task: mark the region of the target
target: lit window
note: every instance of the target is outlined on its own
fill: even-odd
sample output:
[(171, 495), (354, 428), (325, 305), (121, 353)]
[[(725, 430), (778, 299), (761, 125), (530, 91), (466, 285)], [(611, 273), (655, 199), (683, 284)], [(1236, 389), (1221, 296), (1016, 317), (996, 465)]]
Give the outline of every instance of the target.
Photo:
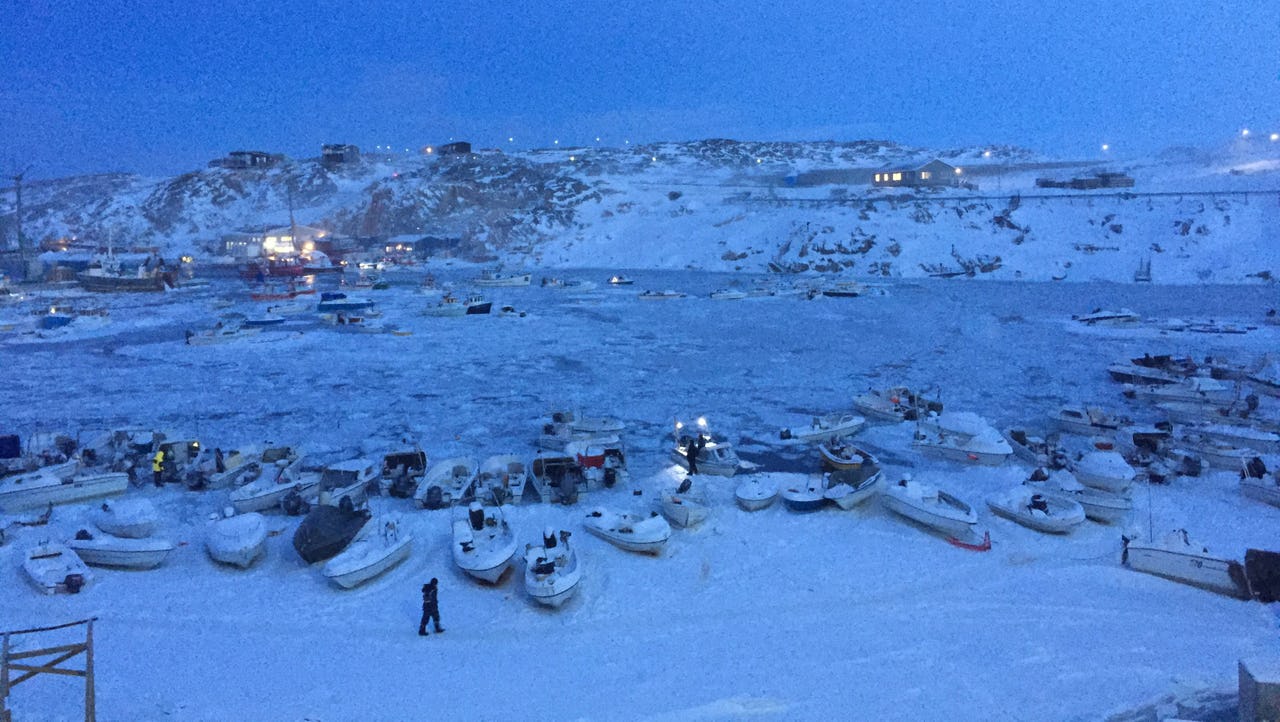
[(920, 171), (920, 180), (928, 180), (931, 176), (931, 172), (927, 171)]
[(880, 182), (881, 180), (881, 175), (877, 172), (874, 176), (874, 181), (876, 182)]
[(900, 172), (896, 172), (892, 174), (892, 180), (895, 181), (901, 181), (902, 179), (902, 173)]

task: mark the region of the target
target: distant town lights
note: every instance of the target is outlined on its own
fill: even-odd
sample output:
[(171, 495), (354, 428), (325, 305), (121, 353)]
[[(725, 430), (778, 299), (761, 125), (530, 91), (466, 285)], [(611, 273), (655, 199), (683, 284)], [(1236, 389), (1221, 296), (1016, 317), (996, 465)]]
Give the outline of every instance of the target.
[(984, 158), (990, 158), (991, 156), (991, 152), (990, 150), (986, 150), (982, 154)]

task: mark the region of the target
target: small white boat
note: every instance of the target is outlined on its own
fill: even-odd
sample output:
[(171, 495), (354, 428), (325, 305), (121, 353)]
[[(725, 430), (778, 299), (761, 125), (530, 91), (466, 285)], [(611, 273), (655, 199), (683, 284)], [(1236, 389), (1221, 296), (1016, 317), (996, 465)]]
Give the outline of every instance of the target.
[(1154, 403), (1170, 402), (1181, 403), (1197, 403), (1215, 406), (1230, 406), (1238, 402), (1238, 390), (1235, 386), (1209, 377), (1193, 376), (1174, 383), (1158, 385), (1127, 386), (1123, 393), (1126, 397), (1139, 399)]
[(637, 297), (641, 300), (672, 300), (685, 298), (687, 294), (678, 291), (667, 289), (669, 290), (659, 291), (647, 290), (641, 293)]
[(248, 568), (266, 553), (266, 542), (268, 531), (265, 517), (257, 513), (248, 513), (236, 515), (233, 510), (226, 510), (221, 517), (211, 522), (206, 535), (206, 548), (211, 558), (218, 562), (242, 568)]
[(743, 478), (735, 489), (735, 502), (743, 509), (747, 511), (754, 511), (766, 508), (773, 504), (779, 495), (779, 486), (772, 478), (759, 474), (753, 474)]
[[(1070, 499), (1080, 504), (1087, 518), (1101, 523), (1118, 524), (1125, 520), (1133, 510), (1133, 503), (1130, 498), (1121, 494), (1111, 493), (1087, 487), (1079, 483), (1071, 472), (1064, 470), (1057, 470), (1048, 474), (1048, 478), (1044, 483), (1044, 489), (1050, 493)], [(1035, 487), (1035, 482), (1026, 482), (1028, 486)]]
[(1078, 502), (1063, 496), (1044, 493), (1026, 486), (1018, 486), (987, 498), (987, 505), (994, 513), (1027, 527), (1041, 532), (1061, 534), (1068, 533), (1086, 520), (1085, 510)]
[(1254, 450), (1230, 444), (1199, 434), (1188, 433), (1180, 436), (1177, 442), (1180, 446), (1196, 455), (1211, 468), (1219, 470), (1229, 471), (1239, 469), (1243, 463), (1258, 453)]
[(318, 503), (338, 506), (344, 498), (349, 498), (354, 506), (360, 506), (366, 501), (369, 484), (377, 484), (381, 477), (381, 461), (367, 458), (359, 458), (336, 463), (325, 467), (320, 476), (318, 490)]
[(584, 519), (584, 525), (589, 532), (624, 550), (657, 555), (661, 553), (672, 533), (671, 525), (655, 511), (647, 515), (614, 512), (601, 508), (594, 508)]
[(1176, 384), (1184, 378), (1184, 374), (1173, 372), (1164, 367), (1135, 364), (1129, 361), (1111, 363), (1107, 368), (1108, 372), (1112, 379), (1120, 383), (1142, 385), (1167, 385)]
[(129, 498), (125, 499), (103, 501), (100, 508), (91, 513), (91, 519), (98, 528), (111, 535), (124, 538), (148, 538), (154, 531), (157, 520), (157, 512), (151, 501), (145, 498)]
[(615, 274), (608, 279), (608, 283), (612, 286), (616, 287), (621, 286), (626, 286), (635, 284), (633, 280), (622, 275)]
[(530, 480), (530, 475), (525, 463), (517, 454), (498, 454), (486, 458), (480, 465), (475, 483), (474, 496), (483, 501), (502, 503), (509, 501), (519, 504), (523, 501), (525, 492)]
[(598, 286), (595, 282), (580, 280), (568, 280), (557, 278), (544, 277), (541, 282), (541, 287), (553, 290), (571, 293), (577, 292), (579, 293), (593, 290)]
[(867, 463), (856, 469), (843, 469), (832, 471), (826, 475), (824, 497), (834, 503), (843, 510), (850, 510), (878, 493), (883, 475), (882, 470), (874, 463)]
[(1073, 315), (1072, 319), (1088, 326), (1131, 326), (1139, 324), (1142, 320), (1140, 315), (1126, 308), (1107, 310), (1097, 308), (1087, 314)]
[(800, 426), (785, 428), (780, 431), (779, 435), (782, 440), (795, 439), (801, 441), (810, 442), (835, 439), (841, 438), (855, 433), (865, 425), (866, 419), (860, 415), (852, 414), (830, 414), (821, 416), (814, 416), (808, 424)]
[(693, 489), (692, 480), (686, 478), (680, 485), (666, 488), (661, 494), (660, 501), (662, 512), (671, 523), (683, 528), (691, 528), (700, 524), (708, 518), (710, 511), (705, 495)]
[(467, 305), (459, 298), (451, 294), (446, 293), (436, 304), (427, 307), (422, 310), (420, 315), (431, 317), (459, 317), (467, 315)]
[(282, 459), (273, 467), (265, 467), (262, 474), (254, 480), (233, 490), (230, 495), (230, 501), (237, 514), (272, 510), (280, 507), (281, 501), (292, 492), (296, 492), (305, 499), (314, 500), (317, 495), (320, 478), (319, 474), (299, 472), (300, 467)]
[(1206, 424), (1186, 429), (1188, 433), (1199, 434), (1221, 443), (1236, 447), (1249, 449), (1259, 453), (1280, 453), (1280, 435), (1271, 432), (1255, 429), (1247, 426), (1230, 424)]
[(153, 538), (125, 538), (102, 534), (94, 535), (86, 529), (80, 529), (67, 544), (88, 565), (133, 569), (151, 569), (161, 565), (176, 546), (169, 540)]
[(472, 279), (471, 284), (480, 287), (511, 287), (528, 286), (531, 282), (532, 275), (528, 273), (518, 274), (505, 273), (495, 270), (484, 272), (481, 276)]
[(525, 589), (532, 599), (540, 604), (554, 608), (562, 606), (577, 590), (582, 578), (582, 569), (575, 549), (571, 548), (568, 541), (572, 533), (548, 528), (544, 532), (541, 546), (526, 545), (525, 560)]
[(1023, 428), (1011, 428), (1006, 430), (1004, 434), (1013, 451), (1013, 455), (1019, 459), (1035, 466), (1048, 466), (1058, 454), (1057, 445), (1047, 437), (1033, 435)]
[(894, 484), (885, 486), (881, 494), (881, 501), (888, 510), (957, 539), (972, 538), (977, 519), (976, 513), (970, 505), (953, 496), (930, 485), (919, 483), (907, 477)]
[(409, 532), (400, 532), (397, 518), (375, 519), (340, 553), (326, 561), (322, 569), (322, 574), (336, 585), (346, 589), (351, 589), (364, 583), (391, 569), (406, 559), (412, 551), (413, 537)]
[(1249, 594), (1240, 581), (1245, 579), (1244, 569), (1240, 563), (1211, 555), (1206, 547), (1192, 541), (1185, 530), (1179, 529), (1165, 534), (1161, 539), (1149, 541), (1132, 540), (1122, 536), (1124, 544), (1122, 563), (1132, 569), (1239, 598), (1248, 598)]
[(39, 590), (46, 594), (67, 593), (76, 594), (93, 581), (93, 574), (72, 549), (60, 543), (45, 541), (32, 547), (24, 553), (23, 568), (28, 577)]
[(938, 402), (929, 400), (919, 395), (906, 386), (895, 386), (882, 390), (870, 389), (865, 393), (853, 399), (854, 409), (871, 421), (896, 423), (906, 420), (914, 420), (920, 415), (928, 411), (942, 412), (942, 405)]
[(53, 467), (47, 467), (32, 472), (0, 478), (0, 510), (14, 512), (82, 501), (121, 494), (128, 488), (129, 478), (126, 472), (87, 473), (64, 477), (55, 472)]
[(819, 443), (818, 448), (822, 466), (826, 470), (856, 470), (861, 468), (865, 465), (877, 465), (878, 461), (872, 454), (852, 444), (837, 440), (833, 441), (829, 440)]
[(224, 344), (255, 336), (261, 332), (262, 326), (250, 326), (245, 324), (245, 319), (243, 315), (235, 314), (225, 316), (211, 328), (203, 331), (195, 332), (188, 330), (185, 335), (185, 341), (187, 345), (198, 346)]
[(790, 483), (781, 485), (780, 496), (784, 504), (790, 511), (804, 513), (816, 511), (828, 504), (825, 495), (825, 479), (822, 473), (799, 475)]
[(672, 460), (687, 470), (689, 444), (697, 444), (698, 448), (695, 454), (695, 461), (698, 473), (731, 477), (742, 467), (742, 462), (729, 442), (713, 440), (707, 433), (701, 433), (697, 438), (682, 435), (676, 442), (671, 452)]
[(517, 542), (513, 532), (499, 508), (486, 508), (478, 501), (473, 501), (469, 505), (465, 518), (456, 518), (452, 524), (452, 555), (455, 565), (469, 576), (490, 584), (497, 584), (512, 565), (517, 551)]
[(1000, 465), (1013, 453), (1012, 447), (1002, 436), (981, 417), (971, 412), (946, 412), (920, 421), (911, 446), (922, 452), (957, 462), (985, 465)]
[(746, 291), (738, 289), (722, 288), (711, 292), (710, 299), (715, 300), (740, 300), (749, 297)]
[[(429, 468), (414, 495), (415, 504), (421, 508), (439, 508), (459, 503), (464, 498), (471, 495), (479, 464), (474, 457), (450, 457), (437, 462)], [(439, 489), (438, 493), (431, 490)]]
[(1116, 494), (1122, 494), (1130, 488), (1136, 477), (1136, 472), (1119, 452), (1112, 450), (1094, 450), (1083, 453), (1079, 458), (1068, 463), (1067, 467), (1074, 475), (1077, 481), (1085, 486)]
[(1051, 422), (1061, 432), (1088, 436), (1109, 434), (1113, 433), (1124, 424), (1129, 423), (1129, 420), (1108, 413), (1099, 407), (1091, 406), (1063, 406), (1051, 416)]

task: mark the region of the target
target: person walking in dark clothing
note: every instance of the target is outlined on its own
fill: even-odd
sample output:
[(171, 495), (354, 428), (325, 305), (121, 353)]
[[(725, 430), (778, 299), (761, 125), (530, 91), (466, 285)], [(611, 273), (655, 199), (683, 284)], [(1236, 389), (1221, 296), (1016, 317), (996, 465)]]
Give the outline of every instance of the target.
[(696, 459), (701, 448), (695, 441), (691, 440), (687, 442), (685, 455), (687, 462), (689, 475), (697, 474), (697, 468)]
[(432, 578), (428, 584), (422, 586), (422, 614), (418, 632), (419, 636), (428, 636), (426, 626), (429, 620), (434, 621), (434, 631), (438, 633), (445, 631), (441, 626), (438, 608), (438, 582), (436, 578)]

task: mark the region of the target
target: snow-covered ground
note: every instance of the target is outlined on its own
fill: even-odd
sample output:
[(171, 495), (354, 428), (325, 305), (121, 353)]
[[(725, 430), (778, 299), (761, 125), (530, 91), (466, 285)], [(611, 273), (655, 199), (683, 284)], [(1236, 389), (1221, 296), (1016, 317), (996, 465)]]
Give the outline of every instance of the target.
[[(776, 434), (819, 413), (849, 410), (854, 394), (899, 383), (934, 389), (949, 409), (977, 411), (998, 426), (1045, 427), (1048, 413), (1063, 403), (1092, 402), (1151, 421), (1149, 409), (1125, 401), (1104, 370), (1111, 361), (1148, 352), (1251, 358), (1278, 347), (1280, 328), (1260, 323), (1276, 299), (1272, 285), (1175, 287), (1102, 283), (892, 282), (864, 298), (709, 300), (710, 290), (751, 279), (711, 273), (628, 271), (636, 286), (609, 288), (610, 269), (556, 273), (601, 283), (590, 295), (531, 288), (489, 289), (491, 299), (527, 313), (522, 317), (425, 318), (416, 314), (433, 300), (414, 294), (415, 276), (377, 296), (384, 323), (410, 335), (358, 334), (299, 319), (238, 344), (184, 346), (183, 331), (213, 324), (217, 298), (248, 298), (238, 281), (153, 297), (94, 297), (112, 313), (100, 328), (25, 336), (16, 309), (4, 312), (19, 328), (0, 335), (8, 389), (0, 399), (3, 432), (145, 426), (187, 434), (224, 449), (267, 440), (303, 445), (315, 464), (421, 445), (433, 459), (515, 452), (531, 458), (544, 417), (563, 407), (625, 419), (631, 478), (626, 487), (592, 494), (575, 506), (523, 505), (506, 510), (521, 540), (533, 544), (547, 524), (569, 528), (587, 571), (578, 595), (557, 612), (539, 608), (524, 594), (519, 569), (496, 588), (478, 586), (453, 568), (448, 551), (450, 511), (416, 511), (405, 499), (374, 498), (374, 510), (399, 510), (417, 542), (409, 561), (362, 588), (341, 592), (301, 561), (289, 543), (299, 519), (273, 515), (267, 559), (246, 572), (214, 566), (203, 551), (205, 517), (226, 504), (227, 491), (139, 488), (164, 514), (160, 534), (183, 544), (160, 569), (144, 572), (97, 570), (97, 582), (78, 596), (43, 597), (22, 577), (20, 552), (45, 537), (66, 538), (88, 519), (90, 505), (59, 507), (48, 527), (18, 528), (0, 554), (0, 628), (49, 625), (96, 614), (97, 709), (101, 720), (408, 719), (1097, 719), (1179, 691), (1234, 688), (1237, 659), (1280, 649), (1276, 611), (1130, 571), (1119, 566), (1120, 531), (1183, 528), (1224, 557), (1241, 558), (1247, 547), (1276, 549), (1280, 510), (1243, 498), (1228, 471), (1135, 491), (1134, 517), (1125, 528), (1088, 524), (1065, 537), (1044, 536), (987, 513), (983, 499), (1026, 478), (1028, 467), (969, 468), (920, 456), (910, 448), (911, 426), (874, 426), (854, 438), (879, 454), (893, 476), (907, 471), (975, 504), (993, 542), (990, 553), (967, 552), (894, 517), (873, 501), (856, 510), (794, 515), (780, 505), (750, 514), (733, 506), (734, 479), (700, 478), (715, 510), (702, 528), (677, 531), (660, 558), (627, 554), (586, 533), (579, 520), (594, 505), (639, 510), (655, 509), (658, 490), (678, 476), (666, 456), (673, 420), (703, 415), (765, 474), (816, 472), (817, 454)], [(1069, 317), (1098, 307), (1128, 307), (1151, 319), (1210, 318), (1258, 327), (1232, 336), (1082, 327)], [(80, 681), (45, 675), (13, 690), (14, 719), (72, 719), (80, 715)], [(420, 585), (440, 578), (443, 636), (417, 637)], [(646, 288), (685, 290), (685, 299), (642, 303), (635, 295)], [(433, 268), (440, 279), (464, 281), (473, 269)]]

